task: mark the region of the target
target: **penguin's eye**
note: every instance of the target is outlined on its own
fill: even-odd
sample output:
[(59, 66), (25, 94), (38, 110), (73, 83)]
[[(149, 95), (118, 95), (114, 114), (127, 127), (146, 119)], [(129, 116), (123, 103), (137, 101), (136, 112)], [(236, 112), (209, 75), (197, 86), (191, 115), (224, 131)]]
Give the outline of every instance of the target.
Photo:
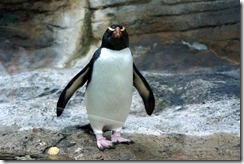
[(107, 28), (111, 31), (115, 31), (116, 30), (110, 27)]

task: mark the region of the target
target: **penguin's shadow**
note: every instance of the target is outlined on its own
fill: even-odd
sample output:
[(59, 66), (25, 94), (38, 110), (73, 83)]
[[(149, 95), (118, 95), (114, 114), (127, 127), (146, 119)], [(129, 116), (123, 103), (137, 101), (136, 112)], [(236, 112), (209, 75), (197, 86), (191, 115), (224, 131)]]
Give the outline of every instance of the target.
[[(92, 135), (90, 136), (95, 137), (95, 133), (93, 131), (90, 122), (89, 124), (81, 125), (76, 126), (76, 128), (82, 131), (87, 134)], [(112, 131), (110, 130), (103, 130), (103, 134), (107, 139), (111, 139), (111, 137)]]
[(76, 128), (90, 135), (94, 135), (93, 136), (95, 135), (93, 131), (90, 123), (88, 124), (83, 125), (79, 126), (81, 125), (77, 126), (76, 127)]

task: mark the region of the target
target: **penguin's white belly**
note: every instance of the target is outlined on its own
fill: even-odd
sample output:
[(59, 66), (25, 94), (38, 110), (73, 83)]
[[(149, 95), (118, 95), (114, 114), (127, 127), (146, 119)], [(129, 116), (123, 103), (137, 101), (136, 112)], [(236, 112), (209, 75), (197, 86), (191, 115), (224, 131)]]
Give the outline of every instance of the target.
[(87, 88), (85, 99), (88, 114), (88, 118), (95, 133), (102, 133), (102, 130), (113, 130), (120, 129), (123, 125), (129, 113), (130, 108), (132, 100), (133, 74), (133, 61), (130, 49), (128, 48), (118, 51), (110, 50), (105, 48), (101, 48), (101, 53), (98, 59), (94, 62), (91, 80)]

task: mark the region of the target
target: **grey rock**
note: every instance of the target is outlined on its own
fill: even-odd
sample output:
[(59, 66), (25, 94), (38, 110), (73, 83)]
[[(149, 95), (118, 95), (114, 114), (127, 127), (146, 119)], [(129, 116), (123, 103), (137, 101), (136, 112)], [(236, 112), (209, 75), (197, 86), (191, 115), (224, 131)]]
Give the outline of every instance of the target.
[(203, 44), (195, 42), (193, 44), (183, 41), (182, 40), (182, 44), (186, 45), (190, 48), (195, 49), (200, 51), (203, 50), (207, 50), (207, 46)]
[[(146, 159), (141, 156), (130, 152), (140, 148), (142, 146), (129, 146), (130, 151), (125, 147), (118, 146), (120, 150), (103, 156), (96, 147), (95, 139), (94, 135), (90, 132), (79, 129), (79, 127), (89, 123), (86, 113), (84, 102), (85, 87), (80, 88), (71, 99), (63, 113), (58, 119), (56, 115), (56, 106), (57, 100), (63, 89), (68, 82), (80, 69), (74, 68), (72, 69), (44, 69), (8, 76), (0, 76), (1, 93), (0, 100), (0, 140), (1, 153), (6, 155), (1, 158), (7, 159), (17, 157), (23, 157), (27, 155), (35, 159), (48, 159), (52, 160), (71, 159), (81, 160), (88, 159), (113, 159), (117, 160), (136, 159)], [(174, 74), (155, 72), (142, 72), (145, 77), (149, 82), (154, 92), (156, 100), (156, 107), (153, 116), (147, 116), (141, 99), (136, 90), (134, 90), (131, 111), (122, 131), (133, 140), (138, 138), (138, 142), (145, 146), (150, 143), (143, 144), (144, 140), (149, 137), (156, 136), (168, 137), (172, 139), (172, 134), (177, 134), (177, 136), (196, 136), (218, 136), (224, 132), (225, 137), (236, 136), (232, 143), (237, 145), (239, 141), (240, 131), (240, 69), (230, 67), (228, 71), (218, 69), (204, 70), (192, 73), (180, 73)], [(46, 151), (52, 146), (58, 146), (61, 150), (59, 156), (55, 157), (48, 157)], [(182, 152), (183, 150), (172, 141), (173, 147), (162, 146), (166, 156), (172, 151), (177, 151)], [(235, 153), (230, 158), (238, 158), (238, 148), (223, 147), (222, 143), (216, 146), (222, 149), (229, 149)], [(150, 157), (150, 153), (144, 150), (137, 151), (147, 155), (148, 159), (154, 158), (158, 159), (160, 155)], [(198, 158), (200, 159), (216, 159), (218, 156), (206, 156)], [(187, 159), (196, 159), (189, 155), (183, 157)], [(181, 141), (180, 146), (191, 144)], [(90, 152), (94, 152), (92, 156), (89, 156)], [(218, 137), (214, 137), (217, 143)], [(201, 143), (198, 137), (197, 142)], [(159, 152), (162, 148), (157, 148)], [(210, 142), (209, 138), (205, 141)], [(224, 152), (223, 155), (229, 154)]]
[[(131, 1), (106, 1), (106, 3), (99, 3), (96, 1), (91, 1), (91, 5), (94, 9), (94, 16), (92, 19), (93, 35), (97, 40), (102, 36), (103, 30), (112, 23), (117, 23), (125, 25), (131, 37), (130, 42), (132, 47), (135, 46), (152, 46), (156, 43), (160, 44), (179, 43), (183, 40), (190, 42), (197, 42), (205, 44), (210, 49), (216, 51), (218, 56), (223, 56), (238, 62), (239, 49), (240, 45), (235, 38), (239, 38), (240, 34), (238, 29), (240, 28), (240, 3), (232, 0), (224, 1), (203, 1), (199, 0), (183, 1), (172, 1), (168, 0), (160, 1), (146, 1), (148, 0), (141, 1), (133, 0)], [(221, 41), (223, 40), (228, 40), (227, 42)], [(146, 54), (150, 56), (151, 52)], [(228, 52), (234, 52), (231, 54)]]
[[(102, 36), (107, 27), (113, 24), (118, 23), (125, 26), (130, 36), (130, 45), (136, 55), (141, 54), (142, 56), (140, 61), (141, 69), (147, 70), (149, 68), (141, 65), (147, 65), (146, 58), (152, 58), (153, 61), (157, 55), (156, 60), (165, 62), (167, 66), (163, 65), (160, 67), (175, 66), (171, 61), (165, 60), (165, 49), (170, 49), (171, 53), (168, 57), (172, 58), (171, 54), (179, 54), (177, 46), (183, 41), (192, 44), (193, 48), (229, 59), (233, 62), (239, 64), (240, 62), (240, 2), (233, 0), (207, 1), (203, 0), (178, 1), (164, 0), (159, 1), (141, 0), (104, 1), (90, 0), (82, 1), (78, 0), (56, 1), (46, 1), (14, 0), (10, 1), (6, 0), (0, 2), (0, 38), (0, 60), (3, 61), (4, 70), (10, 73), (20, 72), (39, 68), (48, 67), (60, 68), (73, 66), (79, 67), (80, 61), (86, 56), (91, 56), (100, 44)], [(191, 56), (192, 60), (200, 56), (202, 52), (196, 52), (195, 55)], [(182, 64), (181, 60), (177, 60), (177, 64)], [(195, 43), (201, 43), (201, 45), (197, 44), (193, 45)]]
[[(7, 71), (11, 74), (12, 68), (8, 65), (15, 66), (13, 72), (20, 72), (24, 70), (18, 67), (24, 64), (19, 61), (22, 56), (25, 55), (28, 62), (24, 66), (29, 69), (41, 68), (46, 66), (63, 67), (65, 62), (76, 50), (82, 35), (82, 28), (84, 24), (83, 20), (85, 15), (86, 1), (75, 0), (71, 1), (18, 1), (4, 1), (6, 0), (0, 2), (0, 10), (3, 11), (0, 15), (0, 32), (1, 30), (0, 39), (0, 51), (1, 49), (0, 58), (5, 58), (5, 66)], [(44, 62), (39, 62), (41, 58)], [(24, 50), (24, 52), (18, 50), (20, 49)]]
[[(238, 133), (239, 129), (239, 124), (240, 90), (240, 77), (235, 77), (239, 70), (238, 68), (236, 71), (228, 72), (216, 72), (202, 71), (198, 73), (171, 74), (157, 73), (143, 73), (154, 91), (156, 100), (155, 117), (147, 117), (140, 97), (136, 90), (134, 93), (131, 114), (126, 125), (127, 132), (131, 131), (144, 132), (137, 126), (146, 125), (141, 128), (146, 128), (149, 134), (154, 132), (158, 134), (165, 131), (165, 129), (159, 130), (158, 126), (160, 126), (161, 122), (170, 115), (169, 123), (172, 124), (171, 120), (177, 120), (175, 124), (187, 125), (183, 122), (180, 122), (180, 117), (187, 118), (187, 115), (179, 115), (176, 113), (185, 113), (185, 111), (192, 113), (194, 111), (195, 115), (189, 117), (195, 118), (200, 117), (205, 120), (202, 122), (197, 119), (191, 119), (192, 127), (176, 129), (171, 130), (179, 130), (183, 133), (187, 134), (194, 133), (208, 133), (209, 131), (230, 132)], [(85, 87), (83, 87), (76, 92), (68, 104), (62, 116), (58, 118), (56, 116), (56, 106), (57, 100), (62, 90), (68, 82), (75, 74), (79, 72), (79, 69), (69, 69), (57, 70), (45, 69), (32, 72), (27, 72), (12, 76), (4, 76), (0, 77), (0, 85), (3, 86), (0, 90), (3, 96), (0, 97), (1, 125), (7, 126), (16, 125), (22, 130), (37, 128), (43, 128), (53, 130), (60, 130), (66, 127), (78, 125), (83, 125), (88, 123), (86, 112), (84, 104)], [(217, 124), (207, 125), (207, 120), (217, 121)], [(171, 132), (170, 127), (166, 128)], [(220, 122), (223, 126), (218, 126)], [(225, 115), (229, 115), (228, 119)], [(199, 126), (195, 126), (199, 123)]]

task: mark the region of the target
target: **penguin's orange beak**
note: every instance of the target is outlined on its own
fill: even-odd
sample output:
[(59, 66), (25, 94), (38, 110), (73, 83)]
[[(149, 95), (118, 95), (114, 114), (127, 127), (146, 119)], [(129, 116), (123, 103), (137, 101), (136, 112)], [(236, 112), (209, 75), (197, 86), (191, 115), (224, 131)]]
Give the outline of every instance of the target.
[(121, 29), (118, 27), (116, 27), (115, 32), (114, 30), (113, 34), (115, 38), (120, 38), (122, 35)]

